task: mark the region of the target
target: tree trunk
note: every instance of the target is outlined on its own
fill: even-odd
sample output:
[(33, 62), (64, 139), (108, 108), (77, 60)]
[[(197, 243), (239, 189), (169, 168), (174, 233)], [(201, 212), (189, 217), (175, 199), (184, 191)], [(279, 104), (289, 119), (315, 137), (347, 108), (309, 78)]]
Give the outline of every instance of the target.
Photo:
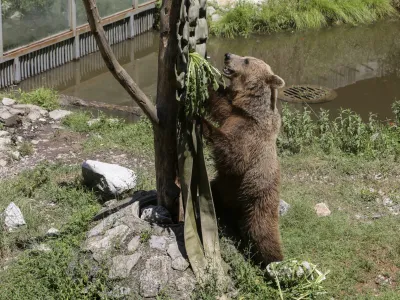
[(182, 0), (164, 0), (160, 12), (160, 38), (158, 68), (157, 100), (156, 102), (159, 126), (154, 126), (154, 135), (155, 157), (156, 176), (158, 197), (158, 204), (167, 208), (171, 214), (174, 221), (178, 221), (179, 213), (179, 198), (180, 190), (177, 185), (178, 171), (177, 144), (177, 118), (178, 104), (176, 98), (176, 86), (175, 65), (178, 52), (177, 31), (176, 25), (178, 21), (181, 3)]

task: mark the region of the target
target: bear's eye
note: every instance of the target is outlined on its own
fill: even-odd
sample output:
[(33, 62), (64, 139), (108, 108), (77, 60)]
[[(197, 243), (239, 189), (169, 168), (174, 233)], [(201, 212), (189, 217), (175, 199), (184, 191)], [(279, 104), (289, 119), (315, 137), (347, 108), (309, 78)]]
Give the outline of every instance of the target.
[(247, 66), (249, 63), (249, 59), (246, 58), (244, 61), (244, 62)]

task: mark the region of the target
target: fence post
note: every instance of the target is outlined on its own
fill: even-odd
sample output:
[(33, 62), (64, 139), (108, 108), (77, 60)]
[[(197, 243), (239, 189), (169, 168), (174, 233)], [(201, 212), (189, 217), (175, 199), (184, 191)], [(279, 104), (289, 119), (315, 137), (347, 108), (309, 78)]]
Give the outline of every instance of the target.
[(2, 1), (0, 0), (0, 58), (4, 57), (3, 56), (3, 31), (2, 27), (3, 29), (2, 22)]
[(80, 56), (79, 35), (77, 31), (77, 17), (76, 4), (76, 0), (69, 0), (70, 18), (70, 28), (73, 32), (74, 36), (73, 51), (73, 59), (77, 61), (80, 57)]
[(133, 8), (136, 8), (134, 9), (138, 8), (139, 4), (139, 0), (133, 0)]

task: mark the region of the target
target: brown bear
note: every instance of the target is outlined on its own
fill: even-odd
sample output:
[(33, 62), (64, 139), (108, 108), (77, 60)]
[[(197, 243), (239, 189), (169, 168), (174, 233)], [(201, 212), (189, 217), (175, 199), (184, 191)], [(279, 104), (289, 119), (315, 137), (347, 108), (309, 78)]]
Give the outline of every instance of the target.
[(207, 120), (203, 120), (203, 135), (212, 148), (217, 174), (216, 178), (212, 183), (212, 189), (217, 216), (234, 235), (239, 236), (242, 242), (252, 245), (255, 251), (253, 259), (264, 266), (274, 261), (279, 261), (283, 260), (278, 222), (279, 212), (279, 197), (280, 171), (276, 147), (276, 141), (280, 129), (281, 119), (277, 107), (277, 89), (283, 87), (285, 83), (281, 78), (273, 73), (270, 66), (261, 60), (251, 57), (242, 57), (231, 54), (225, 54), (225, 66), (222, 74), (230, 80), (229, 88), (220, 87), (218, 91), (214, 92), (210, 88), (209, 109), (209, 115), (212, 121), (218, 123), (218, 128)]

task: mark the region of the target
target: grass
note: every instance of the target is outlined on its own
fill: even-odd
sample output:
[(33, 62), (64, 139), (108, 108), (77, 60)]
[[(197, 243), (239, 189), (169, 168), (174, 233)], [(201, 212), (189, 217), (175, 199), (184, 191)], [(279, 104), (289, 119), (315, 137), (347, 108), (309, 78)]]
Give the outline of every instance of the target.
[[(27, 225), (10, 233), (3, 228), (0, 232), (0, 265), (9, 267), (0, 272), (0, 299), (44, 299), (44, 294), (47, 299), (93, 299), (102, 295), (108, 283), (101, 269), (82, 255), (79, 250), (80, 244), (84, 237), (91, 219), (99, 208), (95, 195), (81, 186), (80, 181), (79, 168), (43, 164), (33, 170), (25, 172), (18, 177), (0, 182), (0, 210), (4, 209), (12, 199), (20, 207)], [(46, 238), (45, 233), (51, 227), (60, 228), (61, 234), (59, 238)], [(53, 250), (47, 252), (33, 251), (34, 246), (43, 242)], [(92, 273), (97, 269), (98, 273)]]
[[(281, 197), (292, 206), (287, 215), (281, 218), (280, 223), (285, 258), (314, 263), (321, 272), (330, 271), (325, 282), (306, 290), (313, 293), (308, 299), (395, 299), (400, 291), (400, 244), (398, 216), (392, 214), (390, 208), (400, 204), (400, 192), (398, 182), (400, 175), (400, 165), (394, 162), (399, 144), (399, 101), (393, 105), (394, 119), (389, 123), (379, 122), (373, 118), (364, 123), (354, 112), (344, 111), (335, 119), (330, 118), (328, 112), (323, 112), (317, 117), (311, 116), (310, 112), (292, 110), (287, 107), (283, 109), (283, 125), (279, 143), (282, 174)], [(43, 164), (12, 179), (0, 181), (0, 212), (12, 201), (20, 207), (28, 225), (10, 233), (0, 229), (0, 265), (9, 267), (0, 271), (0, 299), (39, 299), (44, 295), (49, 299), (105, 299), (105, 292), (114, 284), (106, 279), (105, 268), (90, 261), (78, 250), (91, 219), (99, 208), (96, 195), (82, 186), (79, 167)], [(100, 116), (96, 122), (87, 123), (93, 117), (87, 113), (73, 113), (62, 122), (71, 130), (89, 135), (85, 147), (87, 151), (116, 148), (134, 155), (142, 155), (151, 160), (154, 155), (151, 125), (145, 119), (133, 124)], [(280, 281), (281, 295), (275, 281), (264, 276), (265, 272), (251, 263), (247, 253), (239, 253), (231, 242), (222, 236), (221, 245), (223, 258), (228, 263), (234, 286), (238, 294), (236, 299), (295, 299), (294, 294), (304, 286), (287, 287)], [(193, 296), (196, 300), (215, 299), (217, 289), (213, 281), (202, 287), (198, 287)], [(328, 217), (317, 217), (314, 211), (314, 205), (321, 202), (325, 202), (333, 213)], [(154, 188), (154, 174), (145, 171), (138, 176), (144, 180), (140, 189)], [(374, 283), (379, 274), (392, 278), (392, 284), (385, 286)], [(45, 232), (52, 227), (60, 229), (61, 235), (55, 238), (45, 238)], [(43, 242), (51, 248), (50, 252), (33, 251), (32, 247)], [(151, 232), (141, 232), (141, 242), (147, 242)], [(327, 294), (318, 296), (314, 293), (321, 287)], [(385, 198), (389, 198), (393, 203), (388, 206), (382, 205)], [(168, 294), (164, 293), (158, 299), (168, 299)]]
[(104, 149), (116, 148), (147, 159), (154, 159), (153, 133), (151, 123), (146, 119), (142, 119), (138, 122), (134, 123), (128, 123), (121, 119), (110, 119), (102, 115), (91, 124), (89, 121), (94, 119), (90, 113), (82, 112), (78, 113), (74, 113), (66, 117), (63, 121), (63, 125), (74, 131), (89, 134), (89, 138), (85, 144), (85, 150), (90, 151)]
[(382, 18), (396, 15), (395, 3), (390, 0), (285, 0), (270, 0), (264, 2), (259, 6), (248, 1), (241, 1), (234, 7), (225, 12), (221, 9), (217, 12), (223, 16), (220, 21), (210, 23), (210, 31), (217, 36), (232, 37), (240, 35), (247, 36), (252, 33), (261, 32), (266, 32), (270, 33), (288, 30), (296, 30), (313, 29), (340, 24), (347, 24), (356, 25), (372, 23)]
[(16, 90), (15, 89), (11, 89), (5, 92), (0, 93), (0, 97), (9, 97), (16, 100), (20, 104), (30, 104), (39, 106), (49, 111), (57, 109), (60, 107), (58, 99), (58, 94), (55, 90), (41, 87), (30, 92), (25, 92), (20, 89)]

